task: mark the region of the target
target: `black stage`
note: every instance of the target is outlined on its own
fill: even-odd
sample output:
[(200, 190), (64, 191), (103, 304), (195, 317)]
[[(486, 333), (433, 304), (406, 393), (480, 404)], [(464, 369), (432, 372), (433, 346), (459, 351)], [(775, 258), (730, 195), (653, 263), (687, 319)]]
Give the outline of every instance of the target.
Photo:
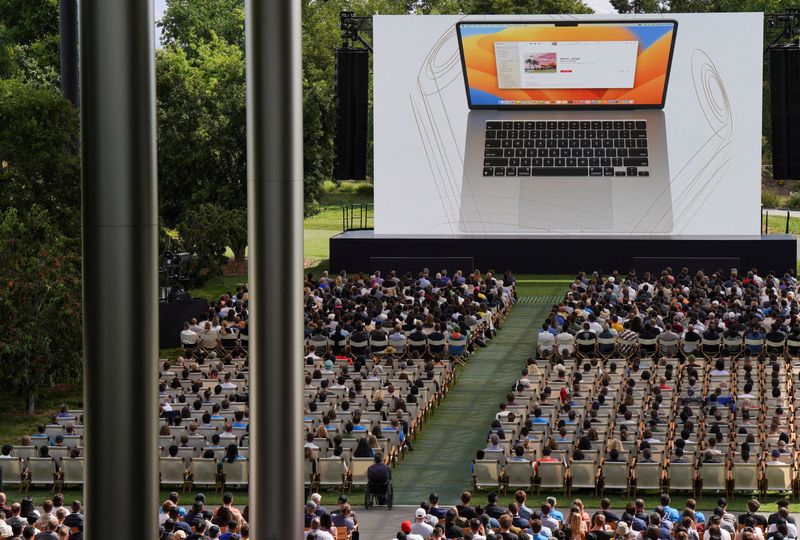
[(492, 268), (500, 272), (510, 268), (514, 273), (559, 274), (573, 274), (580, 270), (609, 272), (615, 270), (626, 272), (633, 267), (638, 271), (659, 271), (668, 266), (676, 270), (684, 266), (693, 272), (701, 268), (707, 272), (722, 268), (726, 273), (732, 266), (741, 270), (757, 267), (762, 273), (772, 270), (782, 273), (796, 267), (797, 241), (793, 235), (777, 235), (721, 237), (686, 236), (682, 237), (658, 236), (579, 237), (469, 236), (407, 237), (376, 235), (373, 230), (357, 230), (340, 233), (330, 239), (330, 271), (379, 271), (417, 272), (427, 266), (432, 272), (442, 268), (485, 271)]

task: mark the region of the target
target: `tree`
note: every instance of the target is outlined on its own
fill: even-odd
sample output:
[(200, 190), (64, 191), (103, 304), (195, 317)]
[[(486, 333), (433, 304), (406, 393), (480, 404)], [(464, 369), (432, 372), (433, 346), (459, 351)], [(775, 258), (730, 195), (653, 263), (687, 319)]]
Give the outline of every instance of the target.
[(70, 240), (62, 234), (51, 215), (40, 206), (34, 205), (25, 210), (10, 208), (0, 213), (0, 279), (0, 351), (0, 361), (5, 367), (0, 373), (4, 387), (16, 390), (25, 400), (25, 409), (28, 414), (34, 413), (37, 394), (52, 385), (53, 380), (79, 382), (82, 371), (81, 288), (81, 273), (77, 242)]
[(463, 0), (462, 8), (464, 13), (473, 14), (551, 14), (574, 13), (593, 13), (581, 0)]
[(54, 88), (36, 88), (17, 80), (0, 80), (0, 141), (0, 161), (5, 162), (4, 172), (0, 177), (0, 210), (11, 208), (28, 209), (36, 202), (46, 210), (67, 236), (78, 236), (80, 231), (80, 157), (73, 152), (73, 145), (79, 136), (79, 121), (76, 109)]
[(171, 43), (158, 51), (156, 63), (159, 193), (160, 212), (167, 226), (174, 227), (185, 209), (205, 201), (212, 201), (226, 209), (246, 208), (246, 94), (243, 53), (240, 48), (213, 36), (210, 41), (197, 44), (187, 49)]
[(178, 231), (181, 249), (189, 252), (193, 255), (189, 270), (189, 287), (193, 288), (201, 285), (210, 278), (221, 275), (223, 267), (229, 261), (226, 254), (229, 238), (226, 217), (226, 210), (220, 205), (213, 203), (204, 203), (187, 209), (178, 225)]
[(243, 208), (235, 208), (226, 212), (224, 216), (224, 220), (227, 228), (227, 243), (233, 253), (233, 261), (240, 261), (244, 260), (247, 243), (247, 211)]
[(244, 0), (168, 0), (167, 7), (162, 18), (158, 24), (162, 30), (162, 35), (161, 39), (164, 44), (175, 44), (183, 48), (191, 49), (195, 45), (218, 38), (243, 50), (245, 41), (244, 32)]
[(58, 0), (0, 0), (0, 77), (21, 79), (42, 86), (58, 86), (60, 65), (59, 46), (59, 21)]

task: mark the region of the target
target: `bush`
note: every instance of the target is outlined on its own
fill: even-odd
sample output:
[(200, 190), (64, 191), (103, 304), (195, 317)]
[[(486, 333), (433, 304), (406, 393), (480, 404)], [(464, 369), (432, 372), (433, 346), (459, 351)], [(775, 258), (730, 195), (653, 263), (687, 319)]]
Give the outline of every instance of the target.
[[(782, 203), (781, 198), (777, 193), (764, 189), (761, 195), (761, 204), (766, 208), (780, 208)], [(800, 202), (800, 199), (797, 201)]]
[(800, 209), (800, 192), (792, 192), (788, 198), (785, 203), (788, 208), (795, 209)]

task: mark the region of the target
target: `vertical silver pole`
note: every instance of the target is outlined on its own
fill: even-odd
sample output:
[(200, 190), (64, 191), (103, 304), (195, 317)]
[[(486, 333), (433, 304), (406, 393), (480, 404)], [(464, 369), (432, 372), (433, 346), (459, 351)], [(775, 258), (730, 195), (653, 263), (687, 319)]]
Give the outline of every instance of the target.
[[(157, 425), (158, 292), (157, 287), (157, 200), (155, 136), (154, 29), (152, 0), (81, 0), (80, 48), (82, 144), (83, 272), (85, 435), (85, 539), (94, 540), (108, 536), (110, 530), (120, 540), (156, 538), (158, 502)], [(118, 498), (136, 502), (134, 512)]]
[[(302, 533), (302, 340), (303, 224), (302, 185), (301, 0), (246, 0), (246, 34), (249, 277), (250, 370), (251, 451), (250, 513), (253, 537), (261, 540), (297, 537)], [(283, 515), (278, 526), (272, 516), (275, 508), (282, 508)]]

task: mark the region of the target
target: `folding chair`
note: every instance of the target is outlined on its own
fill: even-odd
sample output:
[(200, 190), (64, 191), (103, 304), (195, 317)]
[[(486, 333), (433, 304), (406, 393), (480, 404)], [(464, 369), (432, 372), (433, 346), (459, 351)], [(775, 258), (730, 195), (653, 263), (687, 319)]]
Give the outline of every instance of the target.
[(223, 467), (222, 471), (223, 477), (223, 481), (222, 488), (226, 490), (226, 486), (232, 485), (247, 486), (249, 481), (249, 462), (246, 460), (239, 460), (229, 463), (227, 461), (223, 461)]
[(21, 491), (23, 484), (23, 480), (24, 470), (22, 458), (18, 457), (0, 457), (0, 473), (4, 485), (10, 485), (17, 486)]
[(65, 486), (83, 486), (84, 480), (84, 458), (82, 457), (73, 458), (69, 457), (63, 457), (61, 464), (61, 468), (63, 475), (62, 481)]
[(505, 492), (507, 493), (509, 488), (521, 488), (526, 490), (530, 489), (533, 482), (533, 467), (530, 461), (526, 460), (524, 461), (508, 461), (506, 465), (506, 471)]
[(774, 463), (766, 462), (764, 469), (764, 480), (762, 488), (762, 495), (766, 495), (766, 491), (794, 491), (794, 473), (792, 464), (778, 463)]
[(625, 491), (626, 495), (629, 493), (630, 469), (630, 464), (626, 462), (615, 462), (605, 461), (602, 466), (602, 480), (601, 484), (600, 495), (603, 496), (605, 489), (617, 489)]
[(732, 467), (732, 480), (731, 493), (735, 491), (740, 491), (752, 493), (759, 490), (762, 480), (760, 463), (734, 463)]
[(60, 477), (55, 471), (55, 463), (53, 459), (49, 457), (32, 457), (28, 459), (28, 466), (29, 480), (28, 485), (42, 485), (54, 487)]
[(557, 461), (553, 462), (539, 462), (535, 479), (536, 491), (537, 495), (542, 488), (549, 489), (557, 489), (562, 490), (566, 493), (564, 465), (562, 461)]
[(649, 490), (662, 491), (662, 478), (663, 468), (661, 462), (647, 463), (637, 461), (634, 470), (634, 476), (632, 484), (633, 490), (633, 497), (635, 498), (639, 490)]
[(498, 460), (494, 459), (473, 460), (473, 487), (475, 490), (484, 489), (490, 489), (495, 491), (499, 491), (500, 483), (500, 478), (499, 474), (500, 464)]
[(572, 488), (585, 489), (591, 489), (596, 491), (597, 487), (597, 478), (598, 468), (596, 459), (591, 460), (575, 461), (571, 461), (568, 471), (568, 484), (569, 492), (571, 493)]
[(218, 470), (218, 461), (213, 458), (193, 458), (190, 459), (190, 482), (186, 483), (188, 488), (191, 484), (192, 489), (197, 486), (218, 487), (220, 482)]
[(328, 458), (319, 458), (317, 462), (317, 470), (318, 474), (317, 489), (332, 486), (338, 488), (339, 492), (343, 494), (345, 483), (346, 475), (343, 471), (343, 460), (339, 457), (330, 457)]
[(721, 463), (702, 463), (699, 472), (699, 491), (723, 491), (727, 493), (728, 487), (728, 467), (726, 462)]
[(186, 481), (186, 466), (183, 457), (161, 457), (159, 460), (160, 484), (163, 486), (177, 485), (184, 486)]

